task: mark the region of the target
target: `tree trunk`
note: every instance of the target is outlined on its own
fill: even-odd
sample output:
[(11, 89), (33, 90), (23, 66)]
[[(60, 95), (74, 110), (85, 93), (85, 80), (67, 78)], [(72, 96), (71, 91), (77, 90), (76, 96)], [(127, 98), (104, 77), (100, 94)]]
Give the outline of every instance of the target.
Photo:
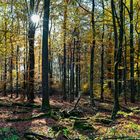
[(133, 23), (133, 0), (130, 0), (130, 76), (131, 90), (131, 102), (134, 103), (135, 103), (135, 94), (134, 79), (134, 45), (133, 41), (134, 43), (133, 34), (134, 30)]
[(19, 46), (17, 44), (16, 57), (16, 97), (18, 97), (18, 92), (19, 94), (18, 87), (18, 82), (19, 76), (17, 75), (19, 75), (18, 71), (19, 67), (18, 69), (18, 64), (19, 50)]
[(50, 110), (49, 97), (49, 80), (48, 76), (49, 70), (49, 66), (48, 53), (49, 55), (48, 50), (49, 45), (48, 47), (49, 42), (48, 42), (49, 26), (49, 21), (50, 5), (50, 0), (44, 0), (44, 11), (43, 26), (43, 37), (42, 44), (43, 42), (42, 47), (42, 109), (43, 111), (48, 110)]
[(127, 42), (126, 37), (125, 35), (125, 39), (124, 50), (124, 63), (123, 68), (124, 66), (123, 78), (124, 84), (123, 85), (124, 99), (126, 105), (127, 103), (127, 96), (126, 87), (127, 85), (126, 84), (127, 70), (127, 63), (126, 56), (127, 58), (126, 54), (127, 56), (126, 52), (127, 44), (126, 45)]
[(79, 41), (77, 36), (76, 47), (76, 87), (75, 96), (78, 97), (79, 87), (79, 49), (80, 49), (78, 45), (79, 45), (78, 42)]
[(7, 96), (6, 90), (7, 84), (7, 30), (6, 32), (7, 28), (7, 23), (5, 20), (5, 29), (4, 38), (5, 52), (4, 65), (4, 79), (3, 77), (4, 81), (4, 96)]
[[(13, 48), (14, 50), (13, 45), (13, 39), (12, 41), (13, 34), (11, 34), (10, 37), (11, 53), (10, 56), (11, 54), (10, 59), (10, 85), (11, 99), (13, 95), (13, 72), (12, 74), (13, 68)], [(11, 2), (11, 13), (13, 13), (13, 12), (13, 3), (14, 5), (13, 0)], [(13, 23), (14, 17), (13, 19), (13, 14), (12, 15), (11, 29), (13, 30)]]
[(95, 42), (95, 27), (94, 14), (95, 6), (95, 2), (96, 1), (92, 0), (92, 22), (91, 20), (92, 24), (92, 43), (91, 50), (90, 54), (91, 52), (90, 56), (91, 54), (90, 61), (90, 95), (91, 105), (94, 106), (95, 106), (94, 99), (94, 94), (93, 85), (94, 77), (93, 79), (94, 73), (94, 56)]
[(10, 86), (11, 98), (13, 97), (13, 73), (12, 75), (13, 67), (13, 47), (12, 38), (10, 36), (11, 49), (11, 53), (10, 56), (11, 54), (10, 59)]
[[(107, 61), (108, 68), (107, 66), (107, 70), (110, 75), (112, 76), (109, 76), (108, 77), (109, 81), (108, 82), (108, 88), (112, 90), (112, 86), (113, 88), (112, 83), (112, 79), (113, 79), (112, 75), (111, 75), (112, 73), (112, 66), (111, 68), (112, 64), (112, 59), (110, 54)], [(109, 33), (108, 37), (109, 36), (108, 40), (109, 38), (108, 42), (109, 40), (109, 45), (108, 48), (109, 46), (108, 51), (110, 53), (112, 53), (112, 49), (113, 51), (112, 46), (110, 40), (112, 40), (112, 33)], [(111, 52), (110, 50), (111, 48)]]
[(66, 75), (67, 77), (66, 72), (66, 29), (67, 23), (66, 25), (67, 19), (67, 0), (64, 0), (64, 17), (63, 30), (64, 34), (63, 39), (63, 49), (64, 47), (63, 54), (63, 98), (65, 101), (67, 97), (66, 92), (66, 86), (67, 84)]
[[(24, 87), (24, 97), (26, 94), (28, 100), (28, 94), (29, 96), (28, 92), (29, 84), (29, 78), (28, 80), (29, 74), (29, 59), (28, 58), (29, 54), (28, 56), (29, 52), (28, 39), (27, 35), (25, 38), (25, 52), (24, 61), (25, 59), (24, 70), (25, 74), (24, 79), (24, 84), (25, 82)], [(25, 32), (26, 34), (27, 30), (27, 20), (26, 22), (26, 26), (25, 29), (26, 27)]]
[(75, 37), (74, 40), (73, 48), (71, 48), (71, 54), (70, 67), (70, 101), (73, 102), (74, 100), (75, 84), (75, 71), (74, 73), (75, 65), (75, 46), (76, 48), (75, 44), (76, 46), (75, 41)]
[[(125, 9), (123, 13), (124, 15), (123, 14), (124, 18), (124, 35), (125, 33), (124, 42), (124, 51), (123, 58), (124, 56), (123, 65), (124, 69), (123, 74), (123, 82), (124, 82), (123, 86), (124, 100), (126, 105), (127, 103), (127, 95), (126, 88), (127, 84), (126, 86), (127, 71), (127, 59), (126, 61), (127, 53), (126, 55), (127, 51), (126, 53), (127, 49), (126, 51), (127, 47), (127, 41), (125, 27), (125, 20), (126, 22), (125, 13)], [(125, 0), (125, 4), (126, 4), (126, 0)]]
[(100, 76), (101, 82), (101, 93), (100, 98), (103, 102), (104, 98), (103, 94), (104, 92), (104, 27), (105, 29), (104, 24), (104, 1), (102, 0), (103, 16), (103, 22), (102, 33), (103, 31), (102, 36), (102, 42), (101, 55), (101, 78)]
[(34, 56), (34, 45), (35, 31), (35, 27), (34, 23), (32, 23), (31, 19), (32, 13), (33, 15), (35, 3), (34, 0), (30, 0), (30, 12), (29, 27), (28, 37), (29, 41), (29, 87), (28, 91), (29, 89), (28, 98), (29, 102), (33, 102), (34, 100), (34, 61), (35, 63)]
[(138, 55), (137, 58), (138, 58), (137, 62), (138, 60), (137, 69), (138, 83), (138, 88), (137, 91), (138, 89), (138, 94), (137, 95), (139, 100), (140, 98), (140, 68), (139, 64), (140, 50), (140, 33), (138, 33)]
[(114, 107), (113, 109), (111, 118), (114, 119), (115, 119), (117, 113), (120, 108), (119, 105), (118, 95), (119, 97), (118, 92), (118, 73), (119, 59), (119, 54), (117, 54), (121, 52), (120, 51), (118, 47), (118, 36), (116, 23), (115, 12), (116, 9), (115, 8), (114, 0), (111, 0), (112, 17), (113, 23), (114, 35), (115, 45), (114, 58), (115, 58), (114, 62), (115, 60), (114, 65), (115, 63), (114, 72), (114, 80), (115, 86), (114, 101)]
[[(122, 66), (121, 61), (122, 63), (122, 58), (121, 60), (122, 56), (122, 52), (123, 42), (124, 28), (124, 24), (123, 15), (124, 17), (123, 12), (123, 0), (121, 0), (119, 1), (120, 9), (120, 21), (119, 36), (119, 50), (118, 50), (120, 54), (119, 59), (118, 57), (119, 61), (119, 65)], [(118, 94), (120, 95), (122, 91), (122, 69), (119, 69), (119, 85)]]

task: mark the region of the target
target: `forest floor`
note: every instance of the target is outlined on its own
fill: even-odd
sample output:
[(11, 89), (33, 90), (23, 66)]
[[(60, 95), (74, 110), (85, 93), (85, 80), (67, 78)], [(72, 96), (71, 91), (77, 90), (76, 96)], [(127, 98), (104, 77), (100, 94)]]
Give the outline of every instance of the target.
[(140, 139), (140, 103), (132, 104), (128, 103), (128, 105), (121, 103), (122, 108), (119, 112), (115, 121), (112, 121), (110, 118), (113, 106), (113, 103), (109, 100), (102, 102), (100, 100), (96, 100), (96, 108), (92, 108), (89, 104), (89, 97), (87, 96), (81, 97), (76, 109), (72, 110), (74, 107), (76, 101), (73, 103), (66, 102), (62, 100), (60, 96), (53, 96), (50, 98), (50, 102), (52, 110), (51, 113), (45, 112), (41, 112), (41, 99), (37, 98), (34, 104), (28, 104), (20, 98), (0, 97), (0, 140), (52, 140), (68, 140), (66, 139), (75, 140), (92, 140), (97, 139), (95, 140), (105, 139), (103, 140), (112, 139), (125, 139), (123, 140), (130, 139)]

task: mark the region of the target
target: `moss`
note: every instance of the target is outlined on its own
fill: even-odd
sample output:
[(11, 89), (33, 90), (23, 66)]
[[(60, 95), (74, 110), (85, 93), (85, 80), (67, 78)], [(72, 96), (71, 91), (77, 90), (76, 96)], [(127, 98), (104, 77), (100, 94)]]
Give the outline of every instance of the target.
[(12, 107), (12, 105), (4, 103), (1, 103), (0, 101), (0, 107)]
[(74, 129), (81, 130), (81, 131), (86, 130), (94, 130), (94, 128), (86, 121), (80, 120), (76, 120), (74, 124)]
[(8, 128), (10, 127), (6, 128), (0, 128), (0, 140), (20, 140), (20, 138), (18, 134), (17, 130), (16, 130), (12, 128)]
[(61, 113), (61, 115), (63, 118), (76, 117), (83, 117), (83, 112), (79, 110), (76, 109), (71, 111), (67, 111), (63, 110)]
[(105, 118), (95, 118), (95, 121), (100, 123), (108, 125), (112, 123), (113, 121), (111, 119)]

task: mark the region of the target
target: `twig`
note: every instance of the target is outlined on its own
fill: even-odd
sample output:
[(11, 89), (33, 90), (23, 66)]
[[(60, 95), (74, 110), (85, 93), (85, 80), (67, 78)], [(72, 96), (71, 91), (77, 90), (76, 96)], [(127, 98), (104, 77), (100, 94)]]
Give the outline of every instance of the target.
[(74, 107), (71, 111), (75, 110), (81, 98), (81, 95), (80, 95), (77, 100)]

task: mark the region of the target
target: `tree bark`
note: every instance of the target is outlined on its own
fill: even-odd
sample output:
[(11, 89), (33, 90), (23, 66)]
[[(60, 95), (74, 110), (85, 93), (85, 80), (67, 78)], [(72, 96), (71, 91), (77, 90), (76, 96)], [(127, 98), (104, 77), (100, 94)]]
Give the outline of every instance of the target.
[(135, 94), (134, 79), (134, 43), (133, 34), (134, 30), (133, 23), (133, 0), (130, 0), (130, 76), (131, 90), (131, 102), (134, 103), (135, 103)]
[(32, 13), (33, 15), (35, 3), (34, 0), (30, 0), (30, 12), (29, 27), (28, 35), (29, 43), (29, 76), (28, 74), (29, 81), (28, 86), (29, 84), (29, 88), (28, 91), (29, 89), (28, 98), (29, 102), (33, 102), (34, 100), (34, 62), (35, 64), (34, 55), (34, 45), (35, 31), (35, 27), (34, 23), (32, 23), (31, 19)]
[(94, 76), (93, 78), (94, 74), (94, 56), (95, 42), (95, 27), (94, 14), (95, 6), (95, 2), (96, 1), (92, 0), (92, 22), (91, 20), (92, 28), (92, 43), (91, 50), (90, 54), (91, 52), (90, 56), (91, 54), (90, 59), (90, 97), (91, 105), (94, 106), (95, 106), (94, 99), (94, 93), (93, 86)]
[(66, 25), (67, 19), (67, 0), (64, 0), (64, 17), (63, 30), (64, 34), (63, 39), (63, 50), (64, 48), (63, 53), (63, 98), (65, 101), (67, 97), (66, 92), (66, 86), (67, 84), (66, 75), (67, 77), (66, 72), (66, 29), (67, 23)]
[(18, 65), (19, 51), (19, 46), (17, 44), (16, 57), (16, 97), (18, 97), (18, 92), (19, 94), (18, 87), (19, 74), (18, 69), (19, 71)]
[(119, 59), (120, 55), (120, 51), (118, 47), (118, 36), (116, 22), (115, 13), (116, 13), (115, 9), (116, 11), (115, 7), (114, 0), (111, 0), (111, 4), (112, 16), (113, 23), (114, 35), (115, 46), (114, 57), (115, 60), (114, 61), (115, 66), (114, 67), (114, 80), (115, 86), (114, 101), (114, 105), (111, 118), (114, 119), (115, 119), (117, 113), (120, 108), (119, 104), (118, 95), (119, 97), (118, 92), (118, 69), (119, 63), (120, 57)]
[(102, 41), (101, 54), (101, 78), (100, 76), (101, 82), (101, 93), (100, 98), (103, 102), (104, 98), (103, 94), (104, 92), (104, 31), (105, 27), (104, 22), (104, 1), (102, 0), (103, 16), (103, 21), (102, 34)]
[(49, 21), (50, 5), (50, 0), (44, 0), (44, 11), (43, 26), (43, 37), (42, 44), (43, 42), (42, 47), (42, 109), (43, 111), (48, 110), (50, 110), (49, 97), (49, 80), (48, 76), (49, 70), (49, 64), (48, 53), (49, 55), (48, 51), (49, 45), (48, 47), (49, 42), (48, 42), (49, 26)]

